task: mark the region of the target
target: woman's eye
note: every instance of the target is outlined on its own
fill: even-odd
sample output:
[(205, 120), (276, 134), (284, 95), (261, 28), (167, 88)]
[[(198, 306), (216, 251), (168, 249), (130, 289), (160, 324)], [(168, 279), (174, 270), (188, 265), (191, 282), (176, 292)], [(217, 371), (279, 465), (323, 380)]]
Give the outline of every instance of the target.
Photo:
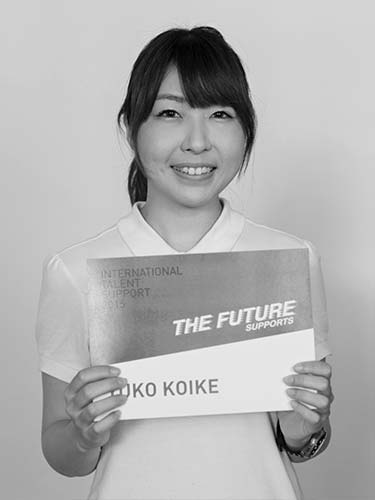
[(162, 117), (163, 116), (169, 118), (174, 118), (177, 113), (175, 110), (170, 109), (166, 109), (157, 114), (158, 117)]
[(227, 112), (223, 111), (218, 111), (213, 114), (215, 115), (223, 115), (221, 116), (217, 116), (215, 117), (222, 118), (232, 118), (232, 116), (230, 116)]

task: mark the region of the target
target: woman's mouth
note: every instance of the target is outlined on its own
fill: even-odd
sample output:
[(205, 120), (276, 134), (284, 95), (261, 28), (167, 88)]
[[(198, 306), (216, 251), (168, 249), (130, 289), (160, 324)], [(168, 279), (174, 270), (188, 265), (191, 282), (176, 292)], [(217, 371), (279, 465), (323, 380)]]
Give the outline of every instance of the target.
[(171, 167), (177, 172), (182, 175), (188, 177), (197, 177), (197, 178), (201, 177), (205, 177), (209, 175), (216, 167), (209, 165), (191, 166), (182, 166), (184, 165), (178, 166), (172, 165)]

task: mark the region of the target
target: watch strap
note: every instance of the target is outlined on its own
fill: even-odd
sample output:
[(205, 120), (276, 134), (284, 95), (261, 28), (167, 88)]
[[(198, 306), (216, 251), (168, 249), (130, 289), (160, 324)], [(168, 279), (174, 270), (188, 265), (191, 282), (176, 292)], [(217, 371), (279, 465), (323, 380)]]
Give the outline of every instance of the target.
[(319, 431), (318, 431), (312, 435), (310, 439), (301, 449), (297, 450), (293, 450), (289, 448), (286, 442), (283, 434), (280, 427), (279, 420), (277, 421), (276, 440), (279, 451), (285, 450), (289, 454), (303, 458), (312, 458), (321, 448), (327, 436), (327, 433), (323, 426)]

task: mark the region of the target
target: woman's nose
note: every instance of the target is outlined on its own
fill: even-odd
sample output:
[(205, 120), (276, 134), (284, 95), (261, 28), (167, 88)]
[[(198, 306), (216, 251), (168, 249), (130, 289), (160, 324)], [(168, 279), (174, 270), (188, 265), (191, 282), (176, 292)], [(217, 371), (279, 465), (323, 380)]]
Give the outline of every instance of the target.
[(202, 152), (202, 151), (211, 149), (211, 142), (209, 136), (209, 132), (207, 126), (204, 119), (197, 118), (191, 120), (187, 125), (184, 139), (182, 145), (181, 144), (183, 150), (187, 150), (198, 153)]

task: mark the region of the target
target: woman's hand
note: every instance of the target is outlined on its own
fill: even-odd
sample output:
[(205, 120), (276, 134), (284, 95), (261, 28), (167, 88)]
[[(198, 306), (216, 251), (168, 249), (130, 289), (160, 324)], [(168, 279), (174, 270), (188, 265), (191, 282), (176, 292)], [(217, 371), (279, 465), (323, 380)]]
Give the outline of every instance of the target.
[(103, 446), (109, 440), (110, 434), (110, 430), (117, 422), (121, 412), (112, 412), (100, 421), (94, 422), (96, 417), (113, 409), (125, 403), (127, 398), (125, 395), (113, 395), (95, 402), (92, 399), (112, 391), (122, 389), (127, 383), (126, 379), (118, 377), (120, 370), (114, 367), (103, 365), (83, 369), (79, 371), (67, 387), (64, 394), (65, 400), (65, 411), (71, 419), (75, 428), (77, 435), (77, 446), (82, 451)]
[[(278, 412), (278, 416), (281, 430), (287, 443), (291, 447), (299, 448), (308, 441), (311, 435), (319, 430), (329, 418), (331, 404), (334, 398), (331, 387), (331, 367), (326, 361), (307, 361), (298, 364), (293, 367), (297, 374), (289, 375), (283, 379), (285, 383), (291, 387), (287, 390), (287, 394), (292, 398), (291, 403), (293, 411)], [(313, 392), (305, 389), (311, 389), (317, 392)], [(304, 405), (309, 404), (312, 408)]]

